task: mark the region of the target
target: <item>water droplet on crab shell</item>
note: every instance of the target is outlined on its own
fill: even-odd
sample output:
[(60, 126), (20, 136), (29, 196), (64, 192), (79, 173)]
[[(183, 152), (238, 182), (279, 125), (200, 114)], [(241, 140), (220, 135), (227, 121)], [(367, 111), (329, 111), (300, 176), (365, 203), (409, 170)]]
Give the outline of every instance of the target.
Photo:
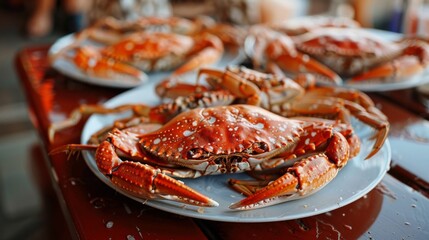
[(194, 131), (186, 130), (183, 132), (183, 136), (188, 137), (195, 133)]

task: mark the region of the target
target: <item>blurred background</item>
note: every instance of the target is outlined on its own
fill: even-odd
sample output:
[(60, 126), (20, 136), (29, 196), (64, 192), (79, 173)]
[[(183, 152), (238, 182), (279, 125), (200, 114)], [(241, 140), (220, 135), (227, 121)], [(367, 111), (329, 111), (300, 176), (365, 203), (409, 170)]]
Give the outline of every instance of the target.
[(29, 11), (20, 1), (1, 1), (0, 10), (0, 107), (0, 232), (0, 240), (19, 239), (49, 239), (49, 227), (46, 223), (46, 217), (43, 210), (40, 192), (35, 181), (31, 163), (32, 157), (32, 150), (38, 142), (38, 138), (30, 122), (25, 102), (13, 64), (14, 57), (18, 50), (28, 45), (52, 43), (59, 35), (56, 31), (39, 38), (31, 38), (25, 37), (24, 30)]
[(201, 14), (213, 16), (220, 20), (245, 25), (263, 22), (278, 21), (306, 15), (326, 14), (353, 18), (366, 27), (406, 33), (424, 32), (429, 33), (429, 2), (421, 0), (391, 0), (379, 1), (361, 0), (357, 1), (333, 0), (229, 0), (207, 1), (129, 0), (79, 0), (75, 1), (59, 0), (36, 0), (32, 1), (16, 0), (0, 0), (0, 157), (0, 240), (19, 239), (55, 239), (55, 231), (61, 231), (48, 219), (61, 213), (46, 212), (46, 198), (54, 198), (47, 180), (38, 175), (33, 163), (35, 155), (40, 155), (38, 137), (29, 119), (23, 94), (14, 67), (14, 57), (19, 50), (27, 46), (50, 44), (63, 35), (77, 31), (103, 16), (113, 16), (117, 18), (129, 19), (150, 15), (166, 16), (177, 15), (191, 18)]

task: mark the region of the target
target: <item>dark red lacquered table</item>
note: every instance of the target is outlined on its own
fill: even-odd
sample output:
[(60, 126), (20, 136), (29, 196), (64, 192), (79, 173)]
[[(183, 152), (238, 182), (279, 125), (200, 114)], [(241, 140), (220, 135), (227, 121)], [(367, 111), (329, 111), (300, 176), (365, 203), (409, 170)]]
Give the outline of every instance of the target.
[(132, 200), (118, 193), (101, 182), (90, 170), (81, 156), (68, 159), (64, 153), (52, 156), (47, 154), (53, 148), (66, 144), (79, 142), (84, 121), (75, 126), (57, 133), (54, 143), (48, 140), (47, 131), (49, 125), (61, 116), (66, 116), (75, 108), (84, 103), (101, 103), (126, 90), (100, 87), (78, 82), (68, 78), (49, 68), (47, 60), (47, 53), (49, 46), (27, 47), (16, 54), (15, 64), (27, 101), (31, 120), (38, 132), (41, 140), (41, 147), (35, 149), (33, 163), (43, 185), (42, 189), (55, 189), (56, 204), (62, 213), (52, 214), (55, 219), (53, 224), (61, 230), (54, 232), (63, 238), (82, 239), (290, 239), (357, 239), (429, 239), (429, 136), (428, 109), (417, 100), (414, 89), (369, 94), (377, 105), (388, 117), (391, 124), (390, 141), (392, 149), (392, 166), (380, 183), (371, 191), (353, 203), (332, 211), (307, 218), (267, 223), (236, 223), (195, 219), (164, 212)]

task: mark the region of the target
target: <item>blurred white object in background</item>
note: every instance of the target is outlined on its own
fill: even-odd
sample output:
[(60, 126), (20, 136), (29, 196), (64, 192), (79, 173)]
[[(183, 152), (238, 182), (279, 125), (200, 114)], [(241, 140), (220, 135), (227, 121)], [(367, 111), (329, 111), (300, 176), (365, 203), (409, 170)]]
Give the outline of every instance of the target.
[(306, 15), (308, 8), (308, 1), (300, 0), (228, 0), (218, 0), (214, 1), (216, 17), (221, 21), (224, 21), (242, 25), (248, 25), (260, 23), (269, 23)]
[(355, 8), (352, 4), (351, 1), (345, 0), (332, 0), (330, 4), (330, 9), (329, 7), (328, 13), (330, 16), (343, 17), (347, 18), (354, 19), (355, 15)]
[(248, 25), (255, 24), (260, 22), (260, 10), (259, 12), (260, 4), (260, 0), (218, 0), (214, 2), (214, 8), (216, 9), (215, 14), (217, 18), (221, 21), (228, 22), (241, 25)]
[(287, 0), (289, 1), (281, 0), (261, 0), (260, 3), (260, 13), (261, 15), (260, 22), (265, 23), (279, 22), (283, 20), (307, 15), (308, 3), (307, 1), (297, 0)]
[(425, 37), (429, 37), (429, 1), (424, 1), (424, 2), (419, 8), (417, 12), (417, 35), (419, 35)]
[(418, 35), (424, 37), (429, 37), (429, 0), (422, 1), (424, 0), (408, 0), (407, 8), (404, 19), (403, 24), (403, 34)]
[(172, 15), (172, 12), (170, 2), (167, 0), (123, 0), (119, 1), (123, 11), (126, 12), (127, 19), (133, 20), (143, 16), (149, 16), (168, 17)]
[(99, 19), (109, 16), (113, 17), (117, 19), (126, 20), (134, 20), (140, 17), (153, 16), (164, 17), (168, 17), (172, 15), (172, 8), (169, 0), (92, 0), (92, 4), (89, 10), (88, 15), (88, 19), (90, 23), (94, 22)]

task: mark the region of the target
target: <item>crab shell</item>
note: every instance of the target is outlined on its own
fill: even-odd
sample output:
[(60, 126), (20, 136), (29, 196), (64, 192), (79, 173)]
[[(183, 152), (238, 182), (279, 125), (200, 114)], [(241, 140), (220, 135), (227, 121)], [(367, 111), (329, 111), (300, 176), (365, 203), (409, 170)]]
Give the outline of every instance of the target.
[(277, 156), (292, 154), (293, 149), (289, 149), (299, 139), (309, 145), (300, 147), (303, 151), (310, 150), (313, 143), (321, 144), (317, 139), (324, 139), (333, 130), (325, 125), (316, 132), (303, 136), (305, 121), (286, 119), (261, 108), (248, 105), (235, 105), (233, 106), (197, 109), (183, 113), (172, 120), (162, 128), (152, 133), (142, 135), (140, 141), (142, 148), (156, 158), (165, 160), (170, 163), (199, 171), (204, 175), (213, 174), (239, 172), (256, 169), (262, 161)]
[(350, 18), (346, 17), (321, 16), (307, 16), (305, 17), (296, 18), (292, 19), (288, 19), (284, 21), (276, 22), (270, 24), (270, 28), (271, 27), (276, 30), (284, 33), (290, 36), (294, 36), (306, 33), (315, 29), (320, 28), (332, 27), (341, 28), (359, 28), (360, 24), (356, 21)]
[(296, 44), (296, 48), (301, 51), (308, 54), (321, 62), (342, 76), (347, 77), (352, 76), (365, 71), (378, 64), (394, 58), (401, 53), (401, 49), (399, 45), (382, 39), (366, 31), (359, 29), (329, 28), (320, 28), (294, 38)]

